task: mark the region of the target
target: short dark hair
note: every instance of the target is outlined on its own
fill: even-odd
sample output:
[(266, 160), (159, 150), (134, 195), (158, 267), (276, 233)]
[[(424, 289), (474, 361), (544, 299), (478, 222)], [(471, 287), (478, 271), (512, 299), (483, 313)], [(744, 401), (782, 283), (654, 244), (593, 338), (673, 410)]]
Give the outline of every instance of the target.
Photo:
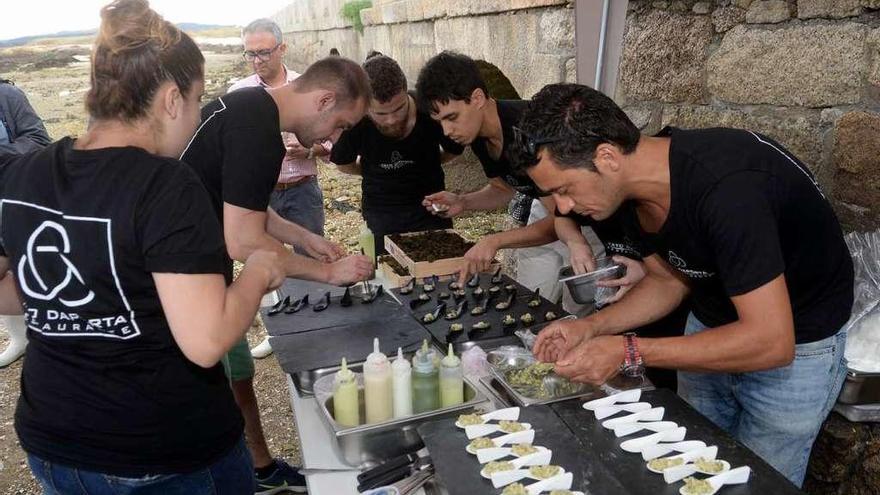
[(421, 70), (417, 79), (416, 88), (420, 107), (431, 113), (438, 113), (437, 104), (446, 104), (453, 100), (463, 101), (469, 104), (471, 95), (475, 89), (480, 89), (489, 97), (489, 91), (476, 63), (468, 56), (450, 51), (444, 51), (431, 58)]
[[(622, 109), (606, 95), (587, 86), (567, 83), (545, 85), (531, 100), (521, 118), (519, 128), (523, 134), (535, 140), (553, 140), (538, 147), (550, 152), (555, 161), (563, 168), (586, 168), (595, 171), (593, 157), (598, 146), (603, 143), (615, 144), (627, 155), (635, 150), (641, 136), (640, 132)], [(524, 172), (538, 163), (537, 157), (528, 152), (522, 142), (515, 142), (512, 147), (515, 167)]]
[(397, 62), (389, 57), (383, 55), (379, 55), (368, 59), (363, 66), (368, 76), (375, 100), (384, 103), (407, 89), (407, 82), (404, 74)]
[(303, 74), (296, 79), (294, 84), (297, 92), (306, 92), (318, 89), (332, 90), (336, 95), (337, 102), (345, 103), (361, 100), (369, 101), (372, 95), (369, 81), (367, 75), (362, 67), (352, 60), (338, 56), (330, 56), (317, 61), (310, 65)]

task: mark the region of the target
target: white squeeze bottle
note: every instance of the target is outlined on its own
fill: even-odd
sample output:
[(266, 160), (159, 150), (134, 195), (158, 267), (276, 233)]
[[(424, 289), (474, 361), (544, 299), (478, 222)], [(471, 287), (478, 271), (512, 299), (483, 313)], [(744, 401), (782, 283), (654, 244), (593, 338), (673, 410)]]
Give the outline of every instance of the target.
[(412, 372), (410, 362), (403, 357), (402, 350), (399, 346), (397, 357), (392, 365), (393, 401), (393, 416), (396, 418), (412, 415), (413, 411), (412, 404), (412, 391), (411, 384)]
[(341, 369), (336, 373), (334, 381), (333, 399), (334, 407), (334, 417), (337, 423), (346, 426), (356, 426), (360, 424), (359, 411), (359, 392), (355, 374), (347, 368), (346, 358), (342, 358)]
[(448, 355), (442, 359), (440, 369), (440, 395), (441, 407), (448, 407), (463, 403), (463, 387), (462, 366), (461, 361), (453, 352), (453, 347), (451, 342), (448, 347)]
[(387, 356), (379, 351), (379, 338), (374, 338), (374, 351), (368, 356), (364, 366), (364, 384), (366, 412), (366, 423), (370, 424), (385, 421), (392, 418), (392, 387), (391, 366)]

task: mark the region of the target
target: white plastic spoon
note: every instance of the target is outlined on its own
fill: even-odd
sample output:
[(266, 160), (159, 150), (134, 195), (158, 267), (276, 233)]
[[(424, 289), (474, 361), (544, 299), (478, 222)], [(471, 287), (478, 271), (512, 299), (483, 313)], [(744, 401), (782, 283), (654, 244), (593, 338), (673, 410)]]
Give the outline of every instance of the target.
[[(485, 424), (479, 425), (466, 426), (465, 431), (468, 439), (472, 439), (492, 434), (498, 432), (504, 432), (499, 424)], [(530, 430), (532, 426), (528, 423), (520, 423), (524, 428), (526, 430)]]
[[(748, 466), (742, 466), (711, 477), (705, 480), (711, 485), (713, 490), (709, 495), (714, 495), (724, 485), (742, 484), (748, 482), (750, 476), (751, 470)], [(682, 486), (679, 491), (681, 495), (692, 495)]]
[(605, 420), (601, 425), (607, 429), (613, 429), (614, 427), (639, 421), (661, 421), (665, 412), (665, 407), (658, 407), (645, 411), (643, 411), (616, 418)]
[[(497, 421), (503, 420), (516, 421), (519, 419), (520, 411), (520, 407), (511, 407), (496, 410), (480, 415), (480, 418), (485, 422), (496, 420)], [(460, 424), (458, 419), (455, 424), (458, 427), (463, 429), (467, 426)]]
[[(491, 440), (496, 447), (502, 447), (509, 444), (528, 443), (533, 443), (535, 434), (535, 430), (527, 430), (523, 431), (500, 436)], [(469, 444), (466, 449), (466, 451), (471, 454), (476, 455), (477, 450), (474, 450)]]
[[(538, 452), (510, 461), (513, 468), (513, 470), (519, 470), (524, 467), (528, 466), (543, 465), (549, 464), (552, 457), (552, 451), (548, 450), (541, 451), (543, 452)], [(485, 478), (490, 480), (493, 475), (499, 473), (487, 474), (486, 471), (486, 467), (482, 467), (480, 474)], [(507, 471), (502, 471), (500, 473), (509, 472)], [(512, 481), (507, 484), (514, 482)]]
[(606, 397), (605, 397), (589, 401), (583, 404), (583, 408), (587, 410), (593, 410), (599, 407), (607, 406), (619, 403), (625, 403), (638, 402), (641, 395), (641, 389), (634, 389), (614, 394)]
[(627, 436), (642, 430), (647, 430), (657, 432), (678, 428), (677, 423), (670, 421), (657, 421), (655, 422), (639, 422), (621, 425), (614, 427), (614, 432), (616, 437), (620, 437)]
[[(501, 488), (515, 482), (525, 479), (530, 479), (538, 481), (541, 481), (545, 478), (540, 478), (533, 475), (530, 470), (524, 469), (517, 470), (497, 472), (492, 474), (490, 478), (495, 488)], [(558, 476), (566, 472), (559, 466), (559, 473), (553, 476)]]
[(693, 440), (671, 443), (661, 443), (650, 446), (642, 451), (642, 456), (645, 461), (649, 461), (666, 455), (673, 452), (678, 452), (683, 453), (698, 449), (705, 448), (706, 444), (702, 441)]
[[(478, 450), (476, 455), (480, 464), (485, 464), (489, 462), (494, 461), (508, 457), (526, 457), (524, 456), (517, 456), (513, 453), (513, 449), (508, 447), (500, 447), (498, 448), (490, 448)], [(544, 447), (536, 446), (535, 447), (538, 451), (548, 450)]]
[(636, 453), (640, 453), (646, 448), (662, 441), (678, 442), (683, 440), (687, 431), (686, 427), (679, 427), (672, 430), (667, 430), (642, 437), (631, 439), (621, 443), (620, 448), (627, 452)]
[(619, 413), (620, 412), (628, 412), (632, 413), (639, 412), (651, 409), (652, 405), (646, 402), (637, 402), (633, 403), (598, 407), (599, 408), (594, 409), (594, 413), (597, 420), (601, 420)]
[(570, 490), (573, 481), (573, 477), (572, 473), (567, 472), (532, 484), (526, 487), (527, 492), (531, 495), (537, 495), (546, 491), (548, 492), (554, 490)]
[(699, 468), (696, 463), (690, 463), (680, 466), (669, 468), (663, 471), (664, 481), (668, 484), (672, 484), (696, 473), (705, 474), (711, 476), (723, 473), (729, 471), (731, 468), (729, 462), (722, 460), (715, 460), (723, 465), (722, 466), (721, 470), (716, 472), (708, 472)]
[[(697, 449), (673, 456), (662, 458), (660, 459), (681, 459), (683, 463), (677, 467), (687, 464), (698, 458), (702, 458), (710, 460), (714, 460), (717, 456), (718, 449), (717, 446), (712, 446), (699, 449)], [(647, 468), (648, 470), (657, 474), (662, 474), (667, 470), (660, 470), (652, 468), (649, 461)]]

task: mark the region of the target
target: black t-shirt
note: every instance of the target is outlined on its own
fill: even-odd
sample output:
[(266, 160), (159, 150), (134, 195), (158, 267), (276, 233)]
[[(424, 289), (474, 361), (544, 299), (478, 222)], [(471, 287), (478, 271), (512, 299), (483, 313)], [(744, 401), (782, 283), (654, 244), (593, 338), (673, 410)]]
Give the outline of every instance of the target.
[(608, 218), (600, 221), (573, 212), (563, 215), (557, 208), (554, 216), (573, 219), (580, 226), (588, 226), (592, 229), (603, 244), (607, 256), (621, 255), (636, 260), (640, 260), (654, 253), (650, 244), (643, 241), (644, 235), (640, 228), (633, 204), (629, 202), (624, 202), (619, 209)]
[[(263, 87), (252, 87), (234, 91), (211, 102), (202, 109), (202, 123), (181, 157), (183, 161), (192, 167), (201, 179), (210, 196), (215, 211), (222, 224), (224, 203), (255, 211), (266, 211), (280, 172), (281, 164), (286, 151), (281, 136), (278, 107)], [(227, 257), (226, 277), (229, 283), (232, 279), (232, 261)]]
[(451, 226), (451, 221), (431, 215), (422, 204), (424, 196), (445, 190), (445, 178), (441, 162), (440, 145), (446, 153), (461, 154), (464, 148), (445, 137), (440, 124), (421, 111), (417, 111), (414, 127), (406, 137), (398, 140), (383, 136), (371, 119), (365, 117), (355, 127), (343, 133), (333, 147), (330, 160), (338, 164), (354, 163), (359, 155), (362, 172), (362, 210), (369, 227), (376, 234), (385, 234), (423, 230), (427, 228), (445, 228)]
[(241, 437), (244, 425), (220, 364), (205, 370), (187, 359), (173, 339), (151, 273), (223, 273), (225, 248), (221, 231), (199, 179), (184, 164), (131, 147), (84, 151), (72, 149), (73, 140), (66, 138), (46, 148), (0, 165), (0, 254), (9, 258), (24, 302), (29, 342), (21, 376), (21, 393), (15, 415), (16, 430), (24, 449), (46, 460), (71, 467), (128, 477), (192, 471), (209, 465), (227, 453)]
[(471, 145), (471, 149), (481, 162), (485, 174), (489, 179), (499, 177), (515, 190), (533, 198), (538, 198), (543, 195), (531, 179), (527, 175), (515, 172), (510, 161), (510, 149), (514, 142), (513, 127), (517, 126), (529, 102), (525, 100), (497, 100), (496, 104), (503, 135), (502, 150), (500, 157), (496, 160), (490, 154), (487, 146), (488, 140), (482, 137), (476, 138)]
[(690, 281), (694, 314), (706, 325), (713, 327), (736, 321), (737, 314), (730, 298), (754, 290), (784, 273), (792, 306), (797, 343), (813, 342), (835, 334), (849, 318), (853, 300), (853, 266), (840, 226), (831, 206), (806, 166), (772, 139), (753, 132), (729, 129), (684, 130), (667, 128), (658, 135), (671, 137), (670, 160), (671, 204), (666, 223), (650, 241), (658, 254)]

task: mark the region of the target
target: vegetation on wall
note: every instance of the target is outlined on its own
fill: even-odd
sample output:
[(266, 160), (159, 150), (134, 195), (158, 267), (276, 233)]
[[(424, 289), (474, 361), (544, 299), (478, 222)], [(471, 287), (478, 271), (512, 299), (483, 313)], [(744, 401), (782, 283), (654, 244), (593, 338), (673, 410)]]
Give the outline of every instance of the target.
[(371, 7), (373, 3), (369, 0), (352, 0), (343, 4), (340, 14), (342, 18), (351, 24), (358, 33), (363, 33), (364, 26), (363, 26), (360, 15), (360, 11)]

